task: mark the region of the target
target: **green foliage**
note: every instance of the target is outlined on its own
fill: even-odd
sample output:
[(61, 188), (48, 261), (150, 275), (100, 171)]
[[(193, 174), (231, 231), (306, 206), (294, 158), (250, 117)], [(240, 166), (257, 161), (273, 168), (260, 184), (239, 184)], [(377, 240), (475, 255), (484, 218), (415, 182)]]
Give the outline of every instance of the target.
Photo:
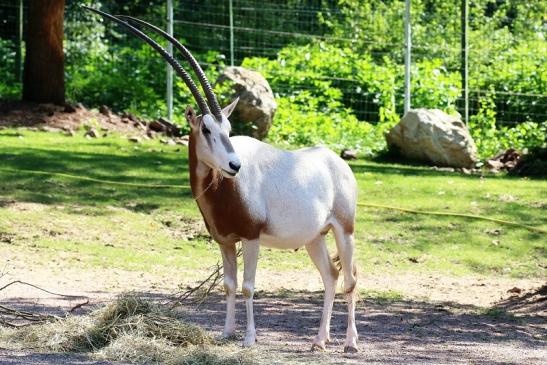
[[(383, 134), (398, 121), (403, 111), (403, 86), (402, 43), (404, 2), (397, 0), (274, 0), (257, 7), (256, 0), (237, 1), (239, 11), (234, 14), (237, 27), (258, 30), (254, 32), (236, 30), (236, 60), (243, 58), (242, 66), (258, 70), (268, 79), (278, 101), (279, 108), (270, 136), (271, 141), (299, 146), (323, 142), (335, 148), (350, 147), (368, 155), (385, 148)], [(524, 149), (545, 144), (545, 103), (543, 95), (547, 94), (547, 52), (543, 14), (547, 12), (547, 2), (475, 0), (470, 6), (470, 87), (471, 111), (480, 110), (470, 122), (482, 157), (488, 157), (506, 147)], [(100, 0), (67, 0), (65, 22), (65, 62), (67, 98), (94, 107), (105, 103), (117, 111), (126, 110), (152, 119), (165, 114), (165, 63), (150, 47), (128, 35), (122, 28), (81, 10), (79, 6), (83, 3), (117, 14), (131, 14), (165, 27), (165, 4), (163, 0), (104, 1)], [(460, 2), (437, 0), (412, 0), (412, 103), (413, 107), (437, 108), (453, 113), (460, 94)], [(195, 56), (205, 67), (210, 81), (215, 80), (226, 59), (229, 31), (223, 22), (228, 10), (228, 2), (180, 0), (174, 4), (179, 9), (175, 32), (185, 44), (191, 45)], [(14, 76), (14, 44), (8, 39), (1, 39), (0, 46), (0, 98), (17, 98), (21, 88)], [(184, 82), (175, 77), (175, 120), (183, 124), (182, 116), (186, 104), (196, 105)], [(263, 51), (266, 57), (255, 57), (257, 44), (264, 41), (262, 30), (269, 36), (268, 43), (276, 46)], [(218, 86), (223, 106), (232, 100), (227, 86)], [(248, 124), (233, 128), (236, 133), (249, 133)], [(217, 24), (222, 28), (208, 28), (195, 23)], [(322, 38), (302, 36), (303, 32), (326, 37)], [(485, 97), (486, 90), (495, 90), (495, 94)]]
[[(124, 29), (104, 20), (100, 17), (79, 11), (79, 3), (71, 0), (67, 5), (67, 18), (65, 22), (66, 39), (65, 43), (67, 94), (69, 100), (81, 102), (91, 106), (107, 105), (116, 111), (128, 111), (147, 118), (157, 118), (166, 114), (165, 95), (165, 85), (166, 63), (151, 47), (127, 34)], [(161, 26), (165, 15), (164, 1), (154, 0), (146, 3), (141, 1), (117, 2), (106, 3), (95, 0), (86, 0), (86, 4), (116, 14), (121, 13), (130, 14), (150, 21)], [(174, 103), (175, 121), (182, 122), (184, 110), (188, 104), (196, 104), (182, 79), (175, 76)], [(211, 65), (205, 71), (211, 80), (215, 80), (223, 63), (217, 52), (193, 52), (198, 61)], [(163, 39), (157, 38), (159, 44), (164, 44)], [(182, 38), (180, 42), (187, 43)]]
[(21, 89), (21, 85), (15, 76), (15, 45), (9, 40), (0, 39), (0, 80), (3, 80), (0, 83), (0, 100), (5, 99), (11, 99), (17, 97)]
[[(540, 1), (507, 1), (477, 0), (470, 4), (469, 58), (470, 62), (469, 76), (471, 93), (472, 109), (478, 109), (481, 92), (493, 88), (504, 95), (499, 94), (495, 101), (495, 108), (498, 112), (498, 124), (510, 124), (528, 121), (527, 115), (532, 115), (532, 121), (540, 123), (545, 121), (537, 118), (545, 113), (545, 103), (539, 95), (545, 95), (547, 91), (547, 49), (545, 41), (544, 15), (547, 11), (547, 3)], [(443, 109), (452, 109), (457, 91), (462, 86), (456, 75), (460, 65), (460, 2), (440, 0), (413, 0), (411, 9), (412, 21), (412, 58), (415, 65), (412, 76), (412, 94), (414, 107), (427, 107), (438, 102), (438, 97), (433, 104), (427, 99), (430, 88), (438, 88), (439, 92), (447, 93), (446, 99), (434, 106)], [(324, 10), (320, 15), (321, 20), (337, 38), (329, 39), (333, 44), (350, 43), (353, 53), (371, 55), (376, 62), (382, 63), (386, 57), (397, 64), (402, 64), (404, 2), (393, 0), (337, 0), (339, 13)], [(441, 60), (435, 67), (453, 75), (448, 88), (436, 84), (444, 80), (424, 79), (424, 75), (416, 72), (422, 62)], [(402, 85), (402, 71), (400, 74), (397, 85)], [(523, 92), (534, 96), (522, 96)], [(427, 98), (422, 105), (421, 97)], [(421, 86), (424, 92), (420, 95)]]
[(540, 123), (528, 121), (510, 127), (506, 126), (498, 126), (496, 122), (495, 101), (495, 94), (492, 93), (481, 99), (479, 112), (470, 118), (469, 128), (474, 139), (481, 159), (487, 159), (509, 148), (513, 148), (522, 151), (526, 149), (531, 149), (539, 147), (545, 147), (547, 143), (547, 122)]
[[(157, 117), (159, 113), (165, 112), (162, 95), (156, 92), (164, 87), (164, 81), (156, 76), (165, 72), (165, 67), (162, 61), (158, 59), (157, 54), (148, 46), (143, 44), (137, 49), (126, 47), (120, 48), (108, 55), (104, 54), (99, 54), (92, 58), (88, 64), (83, 67), (75, 67), (70, 69), (70, 86), (68, 90), (69, 98), (90, 104), (106, 104), (117, 110), (138, 110), (140, 114)], [(132, 67), (138, 63), (140, 67)], [(155, 110), (158, 114), (154, 115)]]
[[(412, 102), (415, 106), (441, 109), (449, 113), (456, 111), (456, 101), (460, 95), (461, 78), (459, 73), (448, 71), (444, 65), (442, 59), (433, 59), (431, 60), (425, 60), (418, 62), (412, 70), (411, 78), (413, 81), (411, 86), (412, 98)], [(397, 83), (401, 84), (403, 80)]]
[[(277, 95), (279, 107), (274, 124), (270, 133), (270, 141), (300, 145), (307, 145), (317, 143), (324, 143), (336, 148), (348, 147), (357, 149), (367, 155), (375, 154), (385, 148), (383, 134), (398, 122), (403, 106), (401, 84), (402, 66), (393, 63), (386, 57), (379, 64), (369, 56), (359, 56), (351, 48), (341, 48), (322, 42), (303, 46), (288, 46), (281, 50), (276, 61), (263, 58), (247, 58), (243, 61), (242, 66), (257, 70), (264, 75)], [(439, 59), (420, 61), (413, 71), (416, 82), (413, 89), (414, 102), (418, 105), (431, 108), (440, 108), (450, 112), (455, 111), (455, 102), (459, 95), (459, 74), (447, 71)]]
[(279, 109), (276, 115), (276, 121), (272, 126), (268, 137), (269, 141), (275, 144), (284, 144), (296, 146), (311, 146), (319, 144), (327, 145), (335, 150), (339, 151), (344, 148), (353, 148), (365, 155), (371, 156), (384, 148), (385, 144), (383, 137), (378, 135), (378, 130), (368, 123), (358, 121), (356, 117), (350, 113), (344, 112), (332, 113), (328, 114), (311, 109), (303, 111), (296, 101), (297, 97), (301, 103), (304, 99), (315, 100), (308, 95), (293, 97), (283, 97), (277, 100)]

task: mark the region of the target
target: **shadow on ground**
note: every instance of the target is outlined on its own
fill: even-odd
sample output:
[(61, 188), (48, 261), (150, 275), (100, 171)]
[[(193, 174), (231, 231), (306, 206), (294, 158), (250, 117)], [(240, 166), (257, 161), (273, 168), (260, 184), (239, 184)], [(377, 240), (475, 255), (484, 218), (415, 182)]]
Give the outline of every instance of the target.
[[(311, 342), (317, 331), (321, 314), (323, 292), (308, 292), (286, 291), (274, 294), (257, 292), (255, 300), (255, 314), (258, 337), (257, 349), (265, 354), (261, 357), (265, 364), (276, 363), (337, 363), (360, 364), (366, 363), (389, 364), (447, 364), (470, 363), (493, 364), (542, 364), (547, 357), (545, 318), (539, 313), (530, 313), (518, 315), (450, 302), (432, 303), (423, 301), (368, 299), (360, 300), (356, 313), (357, 328), (360, 335), (359, 345), (361, 350), (359, 354), (345, 355), (342, 351), (346, 328), (346, 309), (344, 300), (339, 296), (335, 302), (331, 329), (332, 342), (325, 353), (316, 353), (309, 350)], [(221, 334), (224, 318), (224, 307), (223, 298), (220, 294), (211, 295), (202, 305), (187, 303), (176, 309), (186, 321), (198, 324), (215, 334)], [(32, 353), (18, 353), (0, 352), (0, 364), (55, 364), (62, 358), (64, 364), (108, 364), (104, 362), (89, 362), (78, 355), (73, 358), (62, 355), (39, 355)], [(15, 298), (2, 301), (3, 305), (15, 306), (19, 309), (59, 314), (60, 308), (74, 306), (74, 300), (51, 306), (39, 306), (33, 299), (22, 301)], [(245, 322), (245, 304), (239, 299), (237, 307), (238, 333), (234, 342), (242, 339)], [(169, 298), (165, 295), (152, 293), (136, 293), (151, 300), (162, 302)], [(86, 313), (99, 304), (93, 301), (90, 305), (80, 309), (80, 313)]]
[(187, 189), (167, 189), (163, 188), (147, 189), (139, 187), (104, 184), (83, 180), (60, 178), (52, 176), (29, 173), (23, 170), (35, 170), (69, 174), (99, 179), (140, 184), (189, 185), (186, 156), (173, 154), (167, 155), (155, 152), (137, 152), (133, 155), (118, 155), (103, 153), (93, 153), (33, 148), (17, 149), (16, 154), (0, 153), (0, 181), (10, 181), (0, 187), (0, 195), (14, 197), (17, 201), (47, 204), (56, 204), (63, 203), (83, 205), (121, 205), (140, 212), (147, 212), (168, 204), (171, 200), (191, 197), (191, 191)]

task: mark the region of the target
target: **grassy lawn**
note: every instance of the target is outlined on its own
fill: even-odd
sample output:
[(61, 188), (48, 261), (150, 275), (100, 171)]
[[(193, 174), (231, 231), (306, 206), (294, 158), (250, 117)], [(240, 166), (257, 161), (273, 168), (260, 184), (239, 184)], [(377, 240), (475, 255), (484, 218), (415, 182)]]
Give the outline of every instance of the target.
[[(135, 271), (206, 268), (219, 259), (218, 250), (205, 233), (198, 211), (189, 189), (157, 188), (111, 185), (62, 177), (32, 174), (20, 170), (42, 170), (132, 183), (189, 185), (187, 152), (185, 146), (167, 146), (151, 140), (137, 145), (117, 135), (96, 139), (86, 139), (80, 135), (72, 137), (54, 133), (9, 129), (0, 131), (0, 256), (13, 255), (12, 259), (30, 257), (33, 263), (45, 265), (52, 261), (66, 262), (75, 267), (90, 268), (114, 267)], [(472, 274), (519, 277), (541, 277), (546, 275), (546, 235), (519, 228), (483, 221), (458, 218), (408, 214), (374, 208), (359, 208), (356, 234), (357, 260), (363, 272), (380, 274), (387, 272), (438, 272), (456, 276)], [(350, 164), (359, 182), (360, 201), (415, 209), (476, 214), (523, 223), (547, 229), (547, 181), (495, 176), (481, 177), (435, 171), (425, 167), (378, 163), (361, 160)], [(313, 267), (304, 250), (293, 252), (264, 249), (260, 267), (279, 271)]]

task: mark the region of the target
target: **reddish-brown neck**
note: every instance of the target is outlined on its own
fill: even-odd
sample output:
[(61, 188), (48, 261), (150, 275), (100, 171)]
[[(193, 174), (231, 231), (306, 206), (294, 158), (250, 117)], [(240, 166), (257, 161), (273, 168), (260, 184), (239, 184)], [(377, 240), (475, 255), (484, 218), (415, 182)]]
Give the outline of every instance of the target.
[(197, 199), (198, 206), (210, 233), (218, 243), (231, 243), (246, 239), (250, 240), (258, 238), (264, 224), (252, 218), (248, 209), (245, 205), (240, 194), (236, 179), (226, 178), (218, 179), (217, 172), (211, 169), (203, 176), (198, 175), (198, 170), (200, 163), (197, 155), (196, 146), (196, 135), (192, 133), (189, 140), (189, 157), (190, 181), (193, 194)]

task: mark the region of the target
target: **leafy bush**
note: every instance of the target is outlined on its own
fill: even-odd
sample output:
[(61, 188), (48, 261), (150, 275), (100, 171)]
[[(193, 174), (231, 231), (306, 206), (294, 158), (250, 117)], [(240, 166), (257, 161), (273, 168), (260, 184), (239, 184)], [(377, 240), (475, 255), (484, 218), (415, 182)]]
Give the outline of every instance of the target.
[[(296, 0), (289, 3), (294, 7), (291, 20), (287, 20), (286, 1), (277, 0), (260, 9), (254, 9), (252, 18), (246, 9), (235, 15), (238, 26), (273, 31), (268, 42), (277, 46), (265, 52), (269, 57), (250, 57), (243, 60), (242, 66), (260, 71), (270, 83), (280, 106), (269, 137), (273, 142), (299, 145), (326, 143), (336, 148), (353, 147), (365, 154), (375, 153), (385, 147), (383, 134), (398, 121), (403, 111), (403, 84), (402, 45), (404, 2), (397, 0)], [(522, 149), (545, 144), (544, 96), (547, 92), (547, 72), (544, 19), (547, 3), (477, 0), (470, 5), (470, 66), (471, 110), (480, 110), (469, 122), (481, 156), (486, 158), (507, 147)], [(68, 0), (66, 5), (65, 34), (66, 87), (68, 100), (85, 102), (88, 106), (109, 105), (116, 111), (126, 110), (152, 119), (165, 114), (165, 63), (150, 47), (127, 35), (121, 28), (80, 10), (79, 5), (83, 3), (114, 13), (129, 13), (163, 27), (166, 13), (163, 0), (132, 1)], [(412, 0), (413, 29), (412, 107), (438, 108), (452, 113), (460, 94), (459, 17), (445, 14), (459, 14), (459, 3), (441, 0)], [(225, 13), (227, 5), (210, 0), (200, 2), (182, 1), (182, 21), (176, 24), (176, 33), (185, 35), (195, 49), (225, 49), (230, 30), (219, 29), (204, 37), (193, 22), (209, 22), (211, 12)], [(10, 40), (0, 40), (0, 98), (18, 97), (21, 86), (14, 78), (14, 48)], [(206, 73), (213, 82), (224, 65), (224, 55), (217, 52), (193, 51), (197, 59), (207, 66)], [(181, 121), (185, 105), (195, 103), (183, 82), (175, 77), (175, 121)], [(259, 40), (254, 32), (237, 32), (236, 59), (256, 52), (252, 46)], [(309, 33), (327, 36), (322, 39), (296, 36), (291, 33)], [(228, 104), (226, 91), (219, 89), (222, 105)], [(194, 12), (205, 7), (209, 12)], [(485, 96), (485, 90), (496, 90)]]
[(477, 146), (480, 159), (487, 159), (509, 148), (513, 148), (521, 151), (531, 149), (545, 147), (547, 143), (547, 122), (538, 123), (529, 121), (518, 124), (512, 127), (504, 126), (498, 126), (496, 123), (496, 114), (495, 110), (494, 92), (481, 99), (480, 103), (481, 107), (478, 113), (470, 118), (469, 128)]
[(0, 83), (0, 99), (12, 99), (18, 97), (22, 86), (15, 76), (15, 47), (12, 41), (8, 40), (0, 39), (0, 80), (3, 80)]
[[(346, 112), (341, 112), (328, 114), (313, 109), (303, 110), (295, 101), (296, 97), (282, 97), (277, 100), (279, 108), (267, 139), (274, 144), (297, 146), (311, 146), (319, 144), (327, 145), (337, 151), (346, 148), (352, 148), (367, 156), (371, 156), (385, 148), (385, 142), (382, 135), (379, 135), (379, 129), (366, 122), (360, 122), (353, 114)], [(299, 96), (300, 100), (310, 96)]]
[[(107, 105), (116, 111), (128, 111), (147, 118), (157, 118), (166, 114), (165, 95), (165, 84), (166, 64), (159, 54), (148, 45), (129, 35), (122, 28), (111, 23), (104, 24), (104, 19), (79, 11), (79, 3), (71, 0), (67, 5), (67, 18), (65, 24), (66, 41), (65, 46), (67, 95), (68, 100), (82, 102), (90, 106)], [(154, 0), (146, 4), (140, 1), (103, 3), (97, 0), (85, 0), (86, 4), (114, 13), (128, 13), (148, 20), (155, 24), (161, 24), (160, 19), (165, 18), (165, 8), (160, 0)], [(174, 120), (182, 122), (184, 110), (188, 104), (195, 104), (188, 89), (182, 80), (174, 75)], [(193, 52), (198, 61), (212, 65), (206, 71), (209, 78), (214, 81), (218, 74), (218, 69), (224, 65), (216, 52)], [(181, 62), (186, 71), (190, 71), (186, 63)], [(162, 39), (158, 38), (160, 44), (165, 43)]]
[[(323, 42), (304, 46), (288, 46), (279, 51), (277, 59), (271, 60), (264, 58), (246, 58), (241, 65), (261, 72), (269, 82), (274, 92), (279, 98), (279, 109), (269, 136), (272, 141), (286, 141), (291, 144), (302, 145), (317, 143), (325, 143), (337, 148), (346, 147), (354, 148), (367, 155), (376, 153), (385, 147), (383, 134), (399, 120), (403, 110), (402, 85), (402, 66), (393, 63), (387, 57), (377, 63), (368, 55), (357, 55), (352, 49), (339, 47)], [(450, 112), (455, 111), (455, 102), (459, 95), (460, 76), (456, 73), (446, 71), (440, 59), (420, 61), (412, 71), (417, 81), (413, 86), (413, 102), (421, 107), (440, 108)], [(341, 132), (344, 127), (348, 132)]]

